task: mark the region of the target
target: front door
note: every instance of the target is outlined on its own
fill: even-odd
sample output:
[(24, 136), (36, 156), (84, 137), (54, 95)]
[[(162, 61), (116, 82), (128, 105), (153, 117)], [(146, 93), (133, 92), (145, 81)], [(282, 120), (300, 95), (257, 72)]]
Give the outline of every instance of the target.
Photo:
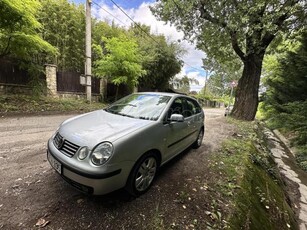
[[(166, 137), (166, 153), (165, 160), (167, 160), (171, 158), (175, 155), (182, 151), (187, 147), (189, 146), (188, 141), (187, 134), (188, 136), (189, 125), (187, 120), (182, 121), (184, 122), (167, 122), (164, 124), (164, 128), (167, 134)], [(170, 118), (172, 114), (179, 114), (183, 115), (184, 107), (184, 98), (177, 98), (172, 104), (169, 110), (167, 115), (167, 119), (169, 119)]]

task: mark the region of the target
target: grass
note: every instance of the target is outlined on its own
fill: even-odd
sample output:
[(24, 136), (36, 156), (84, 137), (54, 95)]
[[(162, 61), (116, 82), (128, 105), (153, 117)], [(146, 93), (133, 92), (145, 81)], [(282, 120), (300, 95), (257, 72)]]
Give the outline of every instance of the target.
[(97, 102), (88, 103), (84, 100), (70, 99), (63, 99), (44, 97), (34, 97), (23, 95), (2, 95), (0, 98), (0, 113), (2, 114), (37, 113), (41, 113), (64, 112), (86, 112), (98, 109), (105, 107), (105, 104)]
[(287, 202), (282, 182), (274, 162), (271, 157), (265, 149), (264, 143), (258, 138), (257, 133), (254, 129), (254, 123), (236, 121), (229, 118), (230, 122), (235, 123), (238, 128), (237, 134), (225, 141), (219, 153), (214, 156), (214, 160), (215, 164), (212, 164), (212, 170), (218, 172), (222, 175), (215, 185), (216, 189), (225, 197), (224, 203), (229, 206), (226, 221), (216, 222), (214, 228), (241, 229), (298, 229), (295, 215)]

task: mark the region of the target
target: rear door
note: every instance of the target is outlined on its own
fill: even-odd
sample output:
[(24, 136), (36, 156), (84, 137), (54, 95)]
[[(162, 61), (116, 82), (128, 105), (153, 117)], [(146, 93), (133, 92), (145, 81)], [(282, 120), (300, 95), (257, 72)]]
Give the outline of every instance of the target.
[(189, 133), (188, 140), (189, 144), (191, 144), (195, 141), (197, 137), (201, 127), (203, 124), (204, 117), (203, 116), (202, 110), (198, 103), (194, 100), (190, 98), (185, 98), (184, 103), (184, 110), (183, 114), (188, 126), (187, 131), (188, 135)]

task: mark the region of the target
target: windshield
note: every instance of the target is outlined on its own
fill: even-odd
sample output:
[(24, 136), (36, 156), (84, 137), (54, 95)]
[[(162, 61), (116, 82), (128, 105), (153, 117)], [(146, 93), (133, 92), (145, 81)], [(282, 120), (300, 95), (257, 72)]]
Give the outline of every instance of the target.
[(130, 117), (134, 118), (150, 120), (157, 120), (166, 106), (169, 101), (171, 97), (170, 96), (166, 96), (155, 94), (133, 94), (125, 97), (109, 106), (105, 111), (112, 113)]

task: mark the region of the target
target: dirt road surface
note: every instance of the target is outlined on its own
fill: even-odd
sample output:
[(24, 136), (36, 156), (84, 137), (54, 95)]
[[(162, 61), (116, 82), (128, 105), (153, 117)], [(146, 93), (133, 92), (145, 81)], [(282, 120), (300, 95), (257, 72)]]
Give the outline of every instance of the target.
[[(206, 109), (206, 131), (203, 144), (198, 150), (191, 149), (185, 152), (161, 169), (153, 186), (147, 193), (140, 197), (131, 201), (127, 201), (127, 194), (121, 190), (105, 196), (97, 197), (87, 196), (77, 191), (65, 182), (51, 167), (46, 159), (46, 142), (54, 132), (60, 123), (73, 115), (34, 116), (4, 117), (0, 118), (0, 213), (0, 229), (114, 229), (168, 229), (172, 228), (179, 229), (192, 229), (199, 225), (199, 230), (204, 224), (203, 219), (205, 207), (210, 203), (210, 197), (206, 197), (205, 191), (200, 191), (199, 187), (212, 178), (207, 168), (209, 155), (218, 148), (223, 139), (232, 134), (234, 128), (225, 122), (223, 114), (224, 110), (216, 109)], [(189, 196), (186, 203), (181, 202), (185, 195)]]

